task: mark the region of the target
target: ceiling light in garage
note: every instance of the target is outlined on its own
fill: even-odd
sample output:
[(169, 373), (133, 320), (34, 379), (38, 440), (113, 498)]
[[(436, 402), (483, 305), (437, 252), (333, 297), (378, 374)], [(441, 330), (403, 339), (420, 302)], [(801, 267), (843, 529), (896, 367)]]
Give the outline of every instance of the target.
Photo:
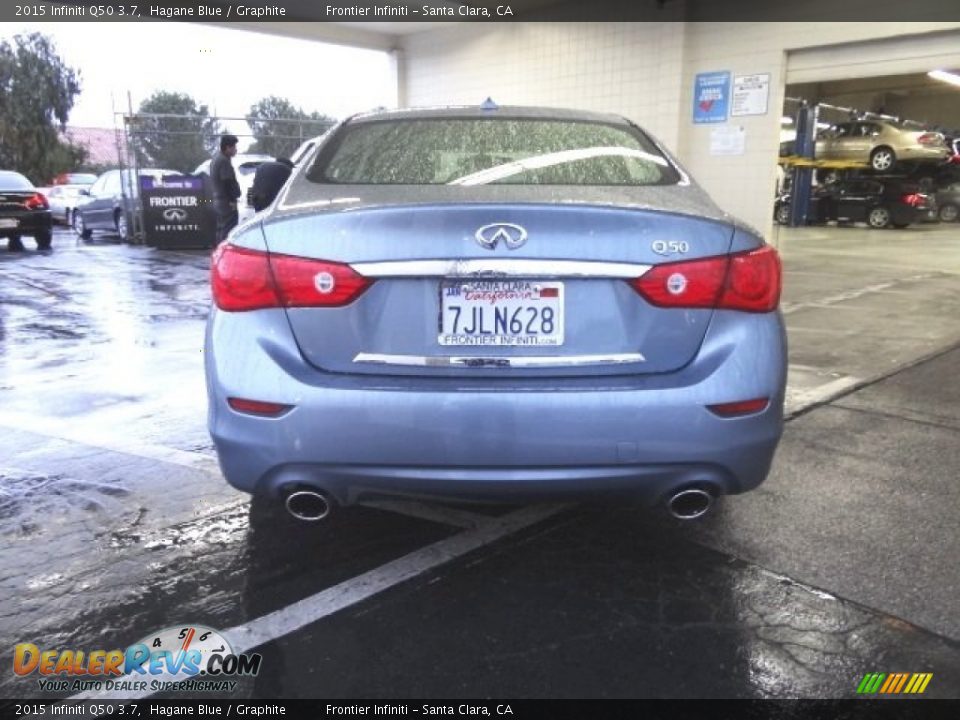
[(781, 119), (781, 124), (784, 125), (789, 125), (793, 124), (793, 120), (791, 117), (787, 116), (782, 116)]
[(960, 86), (960, 75), (942, 70), (934, 70), (927, 73), (929, 77), (957, 86)]

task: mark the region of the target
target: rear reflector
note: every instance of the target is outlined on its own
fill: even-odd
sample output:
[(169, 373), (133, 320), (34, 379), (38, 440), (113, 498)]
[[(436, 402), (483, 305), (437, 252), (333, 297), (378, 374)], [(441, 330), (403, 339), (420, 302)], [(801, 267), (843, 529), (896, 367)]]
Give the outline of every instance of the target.
[(770, 312), (778, 307), (781, 288), (781, 266), (778, 254), (773, 247), (766, 245), (758, 249), (729, 255), (658, 265), (639, 278), (630, 281), (631, 286), (650, 303), (659, 307), (680, 308), (712, 308), (737, 310), (749, 312)]
[(766, 409), (769, 403), (769, 398), (759, 398), (749, 400), (727, 403), (706, 406), (713, 413), (721, 417), (735, 417), (758, 413)]
[(292, 256), (271, 254), (239, 247), (225, 243), (218, 247), (212, 258), (211, 271), (211, 285), (214, 301), (219, 309), (233, 312), (282, 307), (339, 307), (351, 303), (374, 282), (358, 274), (349, 265)]
[(228, 401), (229, 406), (236, 411), (248, 414), (264, 416), (277, 416), (289, 410), (292, 406), (283, 404), (230, 397)]

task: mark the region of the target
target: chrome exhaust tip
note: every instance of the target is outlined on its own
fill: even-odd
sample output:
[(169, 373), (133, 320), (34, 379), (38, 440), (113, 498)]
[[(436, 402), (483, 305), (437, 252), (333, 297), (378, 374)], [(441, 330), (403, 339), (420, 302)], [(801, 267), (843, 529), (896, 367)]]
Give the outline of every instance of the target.
[(287, 495), (284, 503), (287, 511), (296, 519), (307, 522), (316, 522), (327, 518), (333, 510), (333, 503), (325, 493), (312, 490), (296, 490)]
[(667, 505), (669, 511), (673, 517), (683, 520), (691, 520), (703, 516), (711, 507), (713, 503), (713, 495), (703, 489), (691, 488), (676, 493), (669, 498)]

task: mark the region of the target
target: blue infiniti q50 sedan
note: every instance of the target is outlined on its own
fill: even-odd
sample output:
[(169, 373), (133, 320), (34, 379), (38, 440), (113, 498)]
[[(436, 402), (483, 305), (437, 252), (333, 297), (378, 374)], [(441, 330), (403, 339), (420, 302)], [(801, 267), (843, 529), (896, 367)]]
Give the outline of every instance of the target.
[(781, 434), (786, 374), (786, 338), (778, 306), (782, 271), (777, 254), (756, 232), (719, 210), (663, 147), (641, 128), (618, 116), (540, 108), (452, 107), (355, 115), (332, 129), (292, 175), (270, 208), (236, 229), (214, 254), (211, 271), (214, 305), (205, 335), (209, 425), (223, 472), (232, 486), (280, 502), (301, 519), (321, 519), (336, 505), (381, 496), (508, 500), (621, 493), (668, 506), (676, 517), (699, 517), (717, 496), (751, 490), (765, 479)]

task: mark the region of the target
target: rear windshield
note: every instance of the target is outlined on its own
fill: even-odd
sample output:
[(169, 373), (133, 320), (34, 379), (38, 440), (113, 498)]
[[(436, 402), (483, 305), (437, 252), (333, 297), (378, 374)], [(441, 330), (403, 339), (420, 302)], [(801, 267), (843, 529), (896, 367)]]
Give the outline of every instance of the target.
[(0, 190), (6, 190), (17, 191), (34, 189), (34, 187), (26, 177), (14, 172), (0, 172)]
[(319, 154), (307, 177), (317, 183), (394, 185), (550, 185), (627, 186), (675, 184), (679, 181), (678, 172), (645, 135), (631, 127), (594, 122), (515, 118), (481, 119), (457, 118), (386, 120), (360, 123), (345, 126)]

